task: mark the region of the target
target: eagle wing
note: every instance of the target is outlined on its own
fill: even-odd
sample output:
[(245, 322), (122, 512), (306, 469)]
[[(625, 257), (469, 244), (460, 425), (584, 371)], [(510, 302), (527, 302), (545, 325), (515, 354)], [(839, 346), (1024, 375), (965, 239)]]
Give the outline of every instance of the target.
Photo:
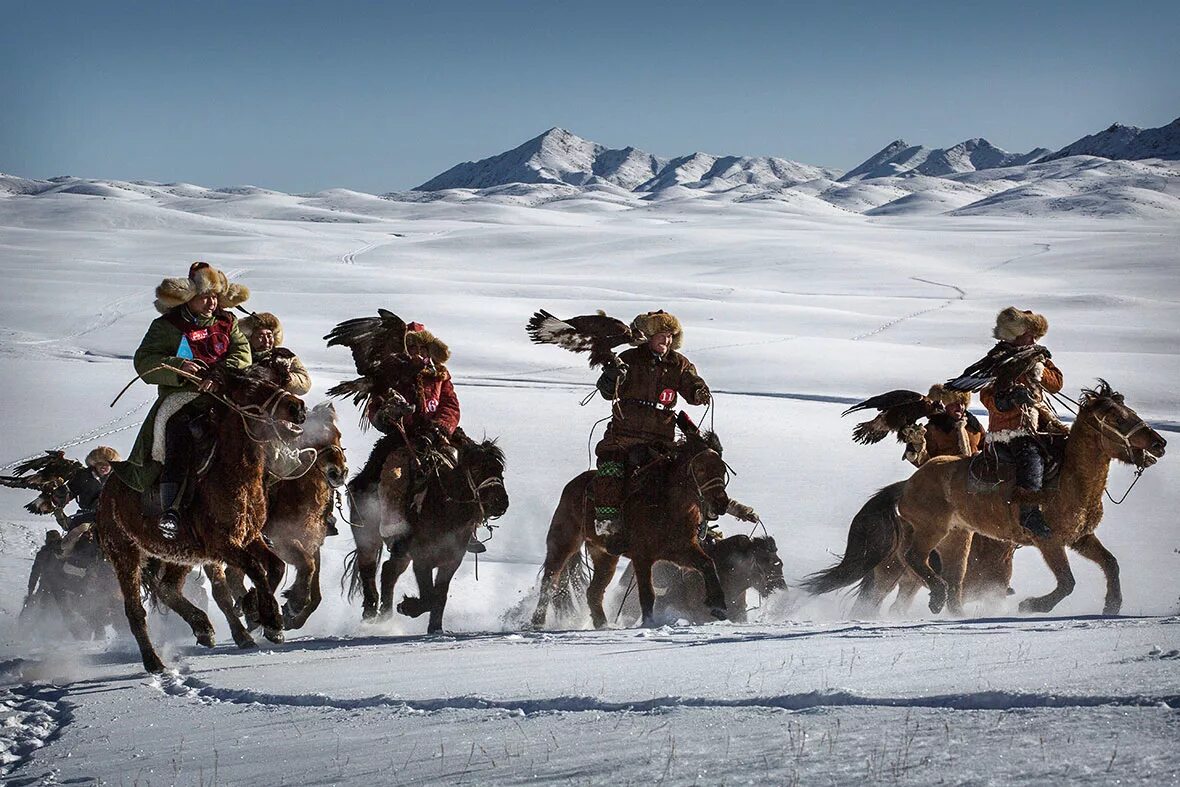
[(12, 488), (36, 490), (39, 494), (37, 498), (24, 507), (31, 513), (40, 514), (49, 514), (54, 510), (53, 493), (70, 479), (83, 465), (78, 461), (66, 458), (63, 451), (49, 450), (44, 455), (16, 465), (12, 476), (0, 476), (0, 486)]
[(842, 415), (863, 410), (875, 409), (879, 412), (874, 418), (858, 424), (853, 431), (853, 441), (863, 444), (873, 444), (882, 440), (891, 432), (900, 435), (902, 430), (915, 424), (920, 420), (942, 410), (940, 404), (917, 392), (903, 389), (898, 389), (869, 398), (848, 408)]
[(329, 347), (338, 345), (349, 347), (352, 353), (357, 372), (363, 376), (371, 377), (379, 373), (382, 365), (392, 358), (405, 353), (406, 323), (394, 313), (384, 309), (378, 309), (378, 316), (349, 319), (338, 324), (325, 337)]
[(626, 344), (637, 344), (643, 338), (637, 336), (627, 324), (600, 311), (598, 314), (578, 316), (563, 320), (544, 310), (539, 310), (528, 321), (526, 330), (533, 343), (556, 345), (576, 353), (588, 353), (590, 368), (618, 364), (613, 348)]
[(983, 388), (992, 385), (1001, 390), (1008, 388), (1019, 378), (1033, 369), (1037, 363), (1051, 356), (1047, 348), (1040, 345), (1020, 347), (1003, 342), (999, 342), (982, 358), (966, 368), (959, 376), (947, 381), (946, 387), (953, 390), (977, 392)]

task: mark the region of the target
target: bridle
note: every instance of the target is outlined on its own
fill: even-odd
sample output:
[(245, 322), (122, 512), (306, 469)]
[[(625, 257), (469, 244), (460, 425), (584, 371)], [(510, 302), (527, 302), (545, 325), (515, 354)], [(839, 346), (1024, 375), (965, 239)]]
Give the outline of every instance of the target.
[[(707, 445), (691, 457), (687, 463), (688, 474), (694, 485), (698, 501), (698, 505), (702, 506), (707, 503), (706, 494), (719, 489), (723, 491), (727, 488), (730, 478), (730, 467), (722, 460), (726, 470), (722, 475), (708, 479), (703, 485), (696, 474), (695, 463), (708, 452), (714, 450)], [(712, 512), (718, 515), (714, 519), (718, 517), (725, 512)]]

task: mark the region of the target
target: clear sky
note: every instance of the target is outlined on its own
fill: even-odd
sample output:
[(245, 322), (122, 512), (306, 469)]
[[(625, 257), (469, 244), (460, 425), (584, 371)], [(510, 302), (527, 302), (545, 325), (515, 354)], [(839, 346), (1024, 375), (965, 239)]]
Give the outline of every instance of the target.
[(847, 170), (895, 138), (941, 148), (978, 135), (1012, 151), (1061, 146), (1113, 123), (1160, 126), (1180, 115), (1180, 2), (1035, 2), (651, 2), (351, 2), (340, 0), (317, 2), (70, 2), (0, 0), (0, 171), (31, 177), (59, 175), (192, 182), (211, 186), (251, 184), (293, 192), (343, 187), (378, 193), (412, 187), (454, 164), (503, 152), (555, 125), (612, 147), (634, 146), (665, 156), (700, 150), (716, 154), (773, 155)]

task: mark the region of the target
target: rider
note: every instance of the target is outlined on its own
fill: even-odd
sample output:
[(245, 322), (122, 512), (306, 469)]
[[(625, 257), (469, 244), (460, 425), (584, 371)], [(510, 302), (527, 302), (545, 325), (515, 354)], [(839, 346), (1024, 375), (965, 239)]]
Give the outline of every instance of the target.
[(627, 472), (643, 461), (649, 449), (668, 450), (675, 442), (676, 412), (674, 408), (680, 395), (691, 405), (704, 405), (710, 402), (709, 388), (689, 360), (677, 351), (682, 344), (683, 330), (678, 318), (660, 309), (639, 315), (632, 321), (632, 328), (648, 338), (646, 344), (626, 350), (618, 356), (622, 366), (607, 366), (598, 380), (597, 387), (603, 398), (614, 401), (612, 419), (596, 448), (597, 472), (592, 485), (595, 508), (596, 531), (602, 536), (619, 531)]
[[(384, 467), (388, 468), (390, 499), (399, 507), (404, 506), (409, 492), (411, 470), (435, 454), (454, 454), (449, 439), (460, 423), (460, 405), (446, 363), (451, 356), (447, 345), (418, 322), (407, 324), (405, 339), (407, 362), (395, 385), (388, 390), (371, 398), (365, 414), (370, 423), (387, 436), (351, 485), (355, 494), (362, 494), (378, 481)], [(404, 404), (403, 413), (390, 418), (389, 409), (396, 402)], [(468, 550), (483, 552), (487, 548), (473, 538)], [(420, 505), (420, 489), (416, 489), (412, 505)], [(415, 475), (419, 482), (425, 481), (422, 473)]]
[(50, 530), (46, 534), (44, 543), (35, 556), (29, 577), (24, 605), (29, 606), (39, 585), (42, 592), (50, 589), (46, 580), (47, 572), (55, 569), (62, 559), (62, 535), (60, 531)]
[(85, 467), (79, 469), (61, 486), (54, 491), (52, 498), (56, 513), (62, 509), (72, 500), (76, 500), (79, 510), (70, 517), (58, 516), (59, 522), (67, 533), (62, 545), (63, 554), (68, 555), (78, 540), (96, 520), (98, 499), (111, 471), (111, 463), (120, 461), (120, 454), (109, 446), (98, 446), (85, 456)]
[(905, 458), (916, 466), (922, 466), (928, 459), (940, 456), (954, 456), (969, 457), (978, 453), (985, 431), (978, 419), (968, 411), (972, 397), (971, 392), (950, 389), (941, 384), (935, 384), (929, 390), (927, 398), (942, 404), (945, 411), (927, 417), (925, 426), (908, 427), (901, 433), (907, 444)]
[(311, 390), (311, 378), (304, 364), (283, 345), (283, 326), (275, 314), (267, 312), (257, 312), (242, 318), (238, 323), (239, 329), (250, 342), (253, 363), (261, 365), (280, 365), (289, 373), (289, 381), (285, 387), (288, 392), (297, 396), (303, 396)]
[[(236, 318), (227, 310), (246, 301), (250, 294), (245, 286), (230, 283), (224, 273), (203, 262), (194, 262), (186, 278), (167, 278), (156, 288), (155, 308), (163, 315), (153, 320), (134, 355), (135, 369), (145, 382), (158, 386), (158, 397), (139, 434), (127, 463), (143, 468), (152, 460), (164, 463), (159, 475), (160, 502), (163, 513), (158, 523), (165, 539), (175, 539), (181, 518), (176, 505), (189, 469), (188, 456), (195, 432), (200, 432), (199, 418), (202, 408), (201, 394), (215, 391), (215, 382), (207, 378), (197, 383), (173, 370), (201, 377), (215, 363), (242, 370), (252, 364), (251, 346), (238, 327)], [(158, 418), (166, 419), (162, 429), (155, 429)]]
[[(1014, 501), (1020, 504), (1020, 524), (1035, 535), (1044, 538), (1053, 534), (1039, 506), (1039, 493), (1042, 488), (1045, 460), (1035, 435), (1049, 425), (1043, 411), (1044, 392), (1057, 393), (1063, 388), (1063, 374), (1045, 354), (1032, 369), (1001, 390), (991, 384), (980, 391), (980, 399), (988, 410), (989, 420), (986, 444), (1009, 456), (1016, 465), (1016, 486), (1013, 496)], [(1048, 332), (1048, 323), (1044, 315), (1009, 307), (998, 313), (994, 334), (995, 338), (1013, 348), (1031, 347)]]

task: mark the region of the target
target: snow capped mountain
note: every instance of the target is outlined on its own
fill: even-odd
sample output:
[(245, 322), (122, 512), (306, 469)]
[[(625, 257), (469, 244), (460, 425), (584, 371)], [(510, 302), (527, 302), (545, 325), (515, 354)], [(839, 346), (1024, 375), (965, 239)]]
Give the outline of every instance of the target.
[(630, 190), (653, 177), (664, 163), (656, 157), (634, 148), (610, 149), (555, 127), (511, 150), (476, 162), (466, 162), (455, 166), (415, 188), (416, 191), (433, 191), (456, 188), (482, 189), (513, 183), (541, 183), (583, 185), (599, 179)]
[(930, 154), (930, 149), (920, 146), (910, 146), (902, 138), (892, 142), (884, 148), (845, 174), (840, 180), (844, 182), (893, 176), (909, 170), (923, 163)]
[(910, 146), (903, 140), (896, 140), (844, 175), (841, 181), (847, 182), (888, 177), (911, 173), (940, 177), (970, 171), (1027, 164), (1039, 159), (1049, 152), (1047, 148), (1037, 148), (1027, 153), (1011, 153), (981, 138), (974, 138), (945, 149), (932, 149), (921, 146)]
[(1082, 138), (1056, 152), (1046, 156), (1043, 160), (1051, 160), (1080, 155), (1096, 156), (1117, 160), (1138, 160), (1151, 158), (1180, 159), (1180, 117), (1165, 126), (1150, 129), (1114, 124), (1102, 131)]

